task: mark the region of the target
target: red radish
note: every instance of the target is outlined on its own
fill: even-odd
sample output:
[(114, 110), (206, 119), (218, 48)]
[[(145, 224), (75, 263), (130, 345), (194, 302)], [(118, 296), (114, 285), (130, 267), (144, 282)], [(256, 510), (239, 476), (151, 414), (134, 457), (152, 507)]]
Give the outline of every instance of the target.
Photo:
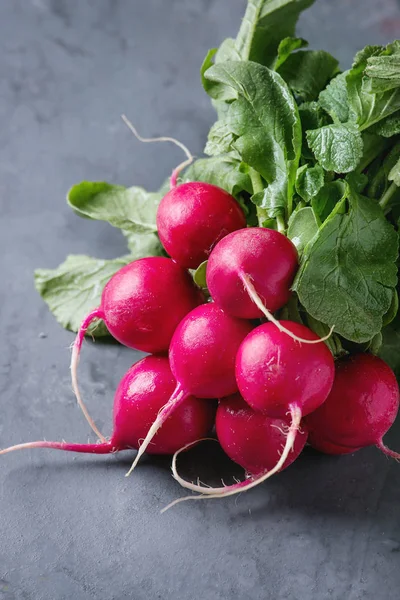
[(274, 318), (273, 313), (285, 305), (290, 297), (290, 288), (298, 267), (297, 251), (292, 242), (280, 232), (262, 227), (254, 227), (233, 232), (222, 239), (214, 248), (208, 261), (206, 274), (207, 286), (215, 303), (232, 316), (249, 319), (258, 318), (264, 315), (280, 329), (298, 341), (305, 343), (319, 343), (329, 337), (312, 340), (305, 340), (297, 337), (289, 331), (285, 330), (281, 322)]
[(143, 138), (125, 115), (121, 115), (124, 121), (136, 138), (143, 142), (154, 142), (167, 141), (173, 143), (183, 150), (188, 158), (175, 168), (170, 179), (170, 190), (161, 201), (157, 214), (157, 228), (160, 239), (167, 252), (177, 263), (186, 268), (196, 268), (207, 259), (212, 249), (218, 241), (231, 232), (246, 227), (246, 220), (243, 211), (235, 198), (223, 189), (211, 184), (202, 182), (190, 182), (177, 185), (177, 180), (180, 172), (193, 161), (193, 157), (188, 149), (176, 139), (169, 137)]
[[(141, 441), (160, 410), (165, 404), (176, 386), (176, 381), (171, 371), (167, 357), (148, 356), (132, 366), (122, 379), (117, 389), (114, 399), (113, 419), (114, 425), (111, 439), (102, 443), (92, 444), (74, 444), (63, 442), (53, 442), (41, 441), (16, 445), (1, 451), (0, 455), (14, 450), (28, 448), (49, 448), (83, 453), (106, 454), (131, 449), (138, 449)], [(150, 454), (172, 454), (181, 447), (206, 435), (212, 427), (215, 413), (215, 406), (213, 402), (206, 403), (192, 396), (188, 396), (185, 403), (177, 408), (154, 438), (146, 451)]]
[[(385, 446), (382, 439), (394, 422), (399, 408), (399, 388), (394, 373), (383, 360), (371, 354), (363, 353), (337, 360), (335, 380), (331, 391), (325, 403), (317, 410), (308, 416), (306, 421), (310, 430), (310, 443), (318, 449), (319, 438), (323, 436), (327, 441), (333, 444), (350, 448), (354, 451), (366, 446), (375, 445), (387, 455), (400, 460), (400, 455)], [(321, 450), (332, 454), (327, 447)]]
[[(221, 488), (212, 488), (196, 485), (184, 480), (177, 474), (176, 463), (177, 452), (173, 459), (173, 475), (185, 488), (201, 492), (201, 495), (187, 498), (203, 498), (208, 497), (221, 498), (255, 487), (282, 469), (296, 443), (302, 416), (314, 410), (324, 402), (332, 387), (334, 376), (334, 358), (325, 344), (312, 345), (299, 343), (281, 331), (272, 323), (266, 323), (252, 330), (243, 341), (238, 351), (236, 359), (236, 377), (239, 390), (247, 404), (254, 410), (260, 412), (260, 417), (285, 420), (290, 413), (291, 420), (282, 454), (271, 470), (250, 480)], [(316, 334), (303, 325), (285, 320), (283, 324), (288, 331), (296, 336), (309, 340), (317, 339)], [(171, 504), (167, 508), (178, 502), (187, 499), (183, 498)]]
[[(247, 479), (232, 485), (219, 488), (207, 488), (206, 495), (192, 496), (176, 499), (161, 511), (166, 511), (174, 505), (188, 499), (212, 498), (223, 497), (251, 489), (270, 476), (269, 471), (274, 470), (286, 441), (286, 436), (290, 426), (290, 421), (286, 418), (270, 418), (261, 413), (252, 410), (239, 394), (234, 394), (219, 401), (216, 418), (216, 431), (221, 447), (230, 458), (246, 470)], [(302, 429), (296, 437), (291, 454), (286, 459), (280, 470), (287, 468), (300, 455), (307, 441), (307, 430)], [(180, 453), (197, 443), (193, 442), (174, 453), (172, 468), (174, 478), (184, 487), (205, 494), (204, 486), (192, 484), (181, 478), (177, 471), (176, 461)]]
[(190, 182), (174, 186), (162, 199), (157, 211), (157, 224), (158, 234), (163, 245), (168, 254), (179, 264), (187, 268), (196, 268), (207, 259), (216, 243), (229, 233), (237, 230), (246, 227), (246, 220), (242, 209), (233, 196), (217, 186), (201, 182)]
[(204, 301), (204, 296), (194, 283), (188, 272), (177, 265), (170, 259), (163, 257), (150, 257), (137, 260), (121, 268), (109, 281), (104, 288), (100, 306), (91, 312), (83, 321), (74, 343), (71, 362), (71, 372), (73, 388), (78, 401), (91, 427), (104, 443), (105, 440), (90, 417), (82, 400), (77, 381), (77, 369), (81, 347), (89, 325), (96, 318), (103, 319), (112, 336), (126, 346), (147, 352), (167, 352), (174, 331), (183, 317), (195, 307)]
[(251, 281), (270, 312), (275, 312), (288, 302), (290, 295), (290, 288), (298, 267), (298, 258), (296, 249), (292, 242), (280, 232), (271, 229), (256, 227), (252, 227), (231, 233), (218, 243), (211, 254), (207, 266), (207, 286), (215, 302), (229, 314), (237, 317), (251, 319), (263, 317), (263, 313), (252, 300), (246, 288), (246, 275)]
[(326, 454), (335, 455), (340, 455), (351, 454), (361, 449), (362, 448), (354, 448), (348, 447), (333, 443), (329, 441), (324, 437), (320, 435), (314, 431), (312, 435), (313, 436), (309, 436), (308, 442), (314, 449)]
[(127, 475), (131, 473), (154, 436), (167, 418), (180, 406), (186, 402), (189, 395), (206, 399), (227, 396), (237, 391), (237, 386), (235, 378), (235, 360), (238, 349), (245, 336), (252, 330), (251, 322), (230, 317), (214, 304), (210, 303), (196, 308), (187, 315), (178, 326), (173, 336), (169, 352), (170, 366), (177, 382), (176, 388), (150, 428)]
[[(236, 362), (236, 376), (239, 389), (246, 402), (255, 410), (261, 411), (270, 417), (279, 418), (285, 417), (291, 409), (291, 405), (304, 416), (315, 410), (325, 401), (332, 387), (334, 376), (334, 359), (326, 344), (311, 345), (299, 343), (283, 333), (273, 323), (266, 323), (257, 327), (246, 337), (238, 351)], [(292, 333), (307, 340), (317, 340), (318, 336), (304, 325), (289, 321), (282, 321), (286, 328)]]
[[(256, 478), (274, 468), (280, 457), (280, 453), (286, 443), (286, 434), (289, 429), (290, 423), (289, 418), (271, 418), (253, 410), (238, 393), (220, 401), (217, 411), (216, 420), (216, 430), (218, 439), (225, 453), (235, 462), (242, 466), (250, 476)], [(293, 446), (293, 450), (288, 456), (280, 470), (286, 469), (299, 456), (307, 441), (307, 432), (303, 429), (296, 438)]]

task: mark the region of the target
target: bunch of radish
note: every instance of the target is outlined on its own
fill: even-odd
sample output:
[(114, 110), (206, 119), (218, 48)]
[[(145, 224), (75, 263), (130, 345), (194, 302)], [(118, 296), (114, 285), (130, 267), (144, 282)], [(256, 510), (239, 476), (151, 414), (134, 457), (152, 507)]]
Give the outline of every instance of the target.
[[(36, 442), (16, 445), (1, 452), (37, 447), (101, 454), (131, 449), (138, 450), (131, 472), (144, 452), (173, 455), (173, 476), (184, 487), (200, 493), (187, 498), (223, 497), (250, 489), (291, 464), (299, 455), (307, 442), (316, 449), (331, 454), (345, 454), (373, 444), (392, 457), (400, 457), (384, 445), (382, 438), (394, 422), (399, 406), (399, 389), (393, 372), (382, 360), (373, 355), (363, 354), (342, 358), (336, 362), (325, 341), (304, 325), (293, 321), (276, 319), (276, 312), (287, 304), (298, 265), (297, 251), (291, 241), (281, 232), (261, 227), (247, 227), (243, 210), (233, 196), (213, 185), (197, 182), (178, 184), (174, 173), (169, 191), (159, 205), (157, 217), (158, 235), (169, 257), (151, 257), (132, 262), (116, 273), (104, 288), (100, 306), (91, 312), (83, 322), (73, 348), (71, 368), (73, 389), (89, 423), (100, 440), (94, 444), (73, 444), (62, 442)], [(93, 319), (102, 319), (115, 339), (124, 345), (150, 354), (131, 367), (118, 385), (114, 401), (114, 430), (109, 440), (102, 435), (89, 415), (82, 400), (77, 381), (77, 368), (83, 339)], [(228, 456), (246, 470), (246, 479), (233, 485), (211, 488), (185, 481), (178, 473), (177, 456), (210, 433), (214, 426), (218, 440)], [(196, 286), (189, 270), (195, 268), (208, 259), (206, 278), (210, 299)]]

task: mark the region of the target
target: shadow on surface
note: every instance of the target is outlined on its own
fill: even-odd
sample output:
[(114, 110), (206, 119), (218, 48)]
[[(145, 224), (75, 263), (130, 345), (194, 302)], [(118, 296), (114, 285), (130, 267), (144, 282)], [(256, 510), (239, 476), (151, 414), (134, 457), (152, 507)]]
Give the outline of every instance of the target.
[[(278, 519), (289, 511), (312, 517), (331, 515), (343, 518), (369, 520), (376, 510), (387, 482), (400, 493), (400, 465), (383, 457), (376, 448), (370, 448), (348, 456), (338, 457), (322, 455), (307, 447), (301, 457), (288, 469), (256, 489), (221, 502), (235, 502), (235, 509), (227, 511), (227, 518), (247, 517), (250, 511), (252, 518), (261, 521), (272, 516)], [(23, 465), (12, 470), (7, 478), (9, 482), (29, 480), (33, 487), (36, 480), (32, 481), (32, 472), (44, 474), (53, 480), (53, 484), (68, 471), (97, 472), (118, 472), (118, 476), (124, 476), (136, 453), (128, 451), (120, 454), (110, 456), (76, 455), (64, 462), (48, 457), (47, 462), (36, 465)], [(209, 485), (221, 486), (221, 477), (226, 485), (233, 483), (235, 477), (241, 480), (244, 476), (243, 470), (226, 456), (217, 443), (210, 441), (201, 444), (180, 456), (178, 465), (180, 474), (189, 481), (200, 481)], [(171, 483), (171, 456), (145, 456), (137, 468), (138, 472), (154, 476), (167, 477)], [(212, 512), (213, 501), (201, 500), (202, 504), (207, 504)], [(186, 490), (180, 490), (177, 485), (177, 497), (186, 495)], [(42, 485), (38, 476), (36, 485)]]

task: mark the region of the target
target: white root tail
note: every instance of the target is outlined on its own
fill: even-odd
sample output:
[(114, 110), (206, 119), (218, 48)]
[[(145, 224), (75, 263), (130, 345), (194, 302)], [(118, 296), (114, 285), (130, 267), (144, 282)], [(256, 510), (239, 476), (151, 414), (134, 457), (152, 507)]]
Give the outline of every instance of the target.
[(177, 184), (177, 179), (181, 171), (192, 163), (194, 158), (188, 149), (183, 143), (178, 140), (174, 138), (165, 136), (150, 138), (145, 138), (140, 135), (134, 126), (124, 114), (120, 116), (124, 122), (130, 130), (138, 140), (144, 143), (161, 142), (170, 142), (176, 145), (184, 152), (187, 157), (187, 159), (178, 165), (173, 171), (170, 178), (170, 189), (174, 188)]
[(78, 403), (89, 425), (94, 432), (103, 443), (108, 442), (102, 434), (89, 414), (87, 409), (82, 399), (78, 383), (77, 374), (77, 370), (79, 362), (81, 348), (85, 335), (90, 324), (95, 318), (102, 318), (103, 315), (101, 309), (95, 309), (83, 321), (75, 339), (72, 351), (70, 367), (71, 373), (72, 387)]
[(295, 405), (290, 405), (290, 411), (292, 420), (281, 457), (273, 469), (262, 475), (254, 479), (250, 479), (228, 486), (217, 488), (208, 487), (197, 485), (187, 481), (180, 476), (177, 470), (177, 458), (181, 452), (196, 444), (197, 442), (189, 444), (176, 452), (173, 457), (172, 466), (173, 477), (178, 481), (182, 487), (200, 493), (200, 495), (183, 497), (175, 500), (162, 509), (160, 513), (163, 513), (178, 503), (190, 500), (196, 500), (216, 498), (224, 498), (242, 492), (247, 491), (257, 486), (275, 474), (282, 468), (292, 449), (299, 429), (302, 415), (300, 408)]
[(175, 390), (169, 400), (160, 411), (156, 419), (151, 426), (145, 438), (139, 448), (134, 461), (126, 476), (127, 477), (131, 474), (137, 465), (142, 455), (143, 455), (151, 441), (164, 423), (178, 406), (185, 401), (188, 395), (178, 384)]
[(323, 337), (316, 340), (310, 340), (299, 337), (283, 326), (279, 320), (275, 318), (271, 312), (266, 307), (263, 303), (254, 286), (249, 275), (245, 274), (241, 274), (241, 278), (247, 292), (254, 303), (265, 316), (271, 322), (282, 332), (286, 334), (294, 340), (301, 343), (310, 344), (317, 344), (325, 341), (330, 338), (334, 330), (335, 325), (331, 327), (329, 333)]

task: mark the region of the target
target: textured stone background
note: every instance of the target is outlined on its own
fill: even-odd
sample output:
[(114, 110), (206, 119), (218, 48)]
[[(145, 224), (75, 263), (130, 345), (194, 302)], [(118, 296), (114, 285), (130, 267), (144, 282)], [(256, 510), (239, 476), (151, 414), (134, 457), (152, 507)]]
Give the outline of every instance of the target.
[[(175, 135), (199, 155), (214, 114), (199, 82), (198, 70), (207, 49), (236, 32), (246, 3), (238, 0), (84, 0), (2, 0), (0, 7), (0, 399), (0, 446), (37, 439), (87, 440), (89, 432), (70, 391), (68, 363), (73, 336), (59, 327), (32, 287), (33, 268), (56, 266), (70, 252), (113, 258), (126, 250), (119, 232), (104, 224), (81, 220), (67, 208), (64, 199), (67, 188), (84, 178), (157, 188), (181, 157), (178, 150), (162, 145), (139, 146), (118, 118), (125, 111), (145, 135)], [(223, 501), (186, 503), (160, 517), (159, 509), (182, 492), (171, 478), (167, 460), (144, 460), (132, 479), (123, 478), (131, 457), (90, 457), (43, 451), (22, 452), (0, 458), (0, 600), (197, 600), (287, 600), (399, 600), (400, 527), (399, 523), (400, 467), (372, 448), (337, 460), (307, 452), (292, 468), (251, 493)], [(354, 52), (367, 43), (385, 43), (400, 35), (400, 6), (393, 0), (321, 0), (301, 18), (299, 33), (315, 47), (325, 47), (340, 58), (342, 66), (348, 65)], [(80, 369), (83, 392), (100, 427), (109, 434), (113, 391), (124, 371), (138, 356), (116, 345), (86, 343)], [(399, 428), (387, 440), (399, 449)], [(230, 467), (218, 462), (226, 478)], [(192, 471), (201, 470), (199, 455)]]

